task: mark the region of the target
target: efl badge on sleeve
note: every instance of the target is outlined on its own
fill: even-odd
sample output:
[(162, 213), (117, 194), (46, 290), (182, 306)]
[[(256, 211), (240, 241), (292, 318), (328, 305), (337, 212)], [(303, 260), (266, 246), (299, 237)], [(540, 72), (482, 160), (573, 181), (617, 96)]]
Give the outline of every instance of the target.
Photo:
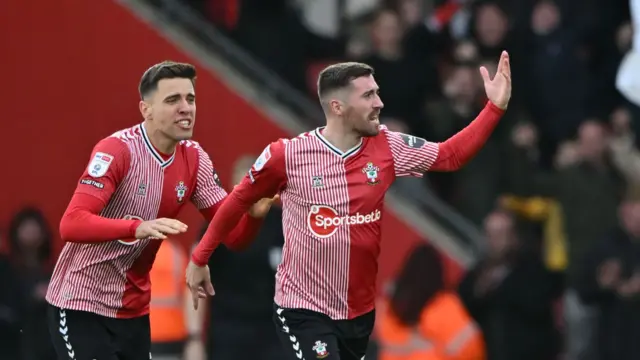
[(97, 152), (94, 156), (89, 165), (87, 170), (89, 175), (95, 178), (101, 177), (105, 175), (108, 169), (114, 158), (112, 155), (105, 153)]
[(270, 148), (270, 146), (267, 146), (263, 151), (259, 157), (258, 157), (253, 166), (253, 170), (257, 172), (259, 172), (264, 166), (271, 157)]

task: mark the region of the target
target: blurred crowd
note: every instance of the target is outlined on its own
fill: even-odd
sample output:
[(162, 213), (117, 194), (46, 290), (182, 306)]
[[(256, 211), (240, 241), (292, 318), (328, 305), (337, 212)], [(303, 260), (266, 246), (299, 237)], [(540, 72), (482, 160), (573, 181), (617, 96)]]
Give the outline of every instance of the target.
[[(615, 89), (615, 76), (622, 57), (629, 51), (634, 35), (627, 1), (569, 0), (474, 1), (470, 0), (241, 0), (184, 0), (297, 90), (315, 98), (315, 75), (328, 62), (351, 60), (372, 64), (385, 106), (382, 121), (393, 130), (412, 133), (432, 141), (444, 141), (474, 119), (486, 101), (478, 68), (481, 64), (494, 71), (500, 51), (509, 50), (513, 71), (514, 95), (507, 114), (486, 146), (461, 172), (429, 175), (423, 180), (403, 179), (398, 189), (419, 197), (434, 193), (484, 230), (487, 251), (453, 289), (444, 282), (442, 265), (436, 251), (427, 245), (416, 248), (380, 302), (376, 332), (368, 359), (489, 360), (623, 360), (640, 358), (640, 271), (640, 153), (637, 140), (640, 129), (640, 109), (626, 101)], [(274, 276), (282, 245), (281, 212), (276, 208), (271, 212), (257, 240), (244, 253), (218, 249), (209, 263), (216, 292), (208, 311), (210, 327), (203, 340), (209, 359), (283, 359), (271, 322)], [(53, 359), (44, 318), (44, 297), (52, 265), (51, 228), (37, 209), (26, 208), (9, 221), (7, 234), (0, 242), (8, 255), (0, 258), (0, 288), (13, 290), (0, 292), (0, 345), (2, 359)], [(236, 181), (253, 160), (252, 155), (237, 161)], [(202, 360), (202, 351), (189, 351), (185, 360)]]

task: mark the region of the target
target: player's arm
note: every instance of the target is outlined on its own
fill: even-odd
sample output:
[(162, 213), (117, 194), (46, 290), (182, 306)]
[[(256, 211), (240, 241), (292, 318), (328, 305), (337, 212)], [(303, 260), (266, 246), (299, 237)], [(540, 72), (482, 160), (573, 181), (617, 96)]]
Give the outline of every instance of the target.
[(254, 203), (263, 198), (272, 197), (284, 188), (286, 181), (286, 175), (283, 142), (277, 142), (267, 146), (243, 180), (228, 196), (217, 211), (201, 240), (193, 251), (192, 260), (198, 266), (206, 265), (211, 254), (223, 240), (228, 238), (234, 227), (248, 211)]
[(442, 143), (433, 143), (420, 138), (409, 135), (386, 130), (390, 148), (394, 159), (396, 176), (420, 176), (427, 171), (439, 171), (443, 172), (459, 170), (476, 155), (489, 138), (505, 111), (488, 101), (485, 107), (473, 121), (463, 129)]
[(137, 220), (111, 219), (99, 216), (127, 172), (130, 164), (130, 153), (126, 145), (120, 140), (116, 138), (108, 138), (99, 142), (94, 148), (88, 165), (81, 177), (71, 200), (60, 222), (60, 233), (63, 241), (88, 243), (112, 241), (116, 239), (131, 238), (135, 236), (136, 227), (142, 222)]
[[(218, 211), (227, 198), (227, 193), (222, 187), (218, 176), (209, 155), (199, 147), (199, 163), (196, 184), (196, 188), (192, 197), (193, 202), (208, 222), (210, 222)], [(228, 247), (233, 248), (236, 243), (239, 246), (250, 242), (257, 234), (263, 219), (259, 217), (253, 217), (248, 213), (244, 213), (235, 226), (224, 242)]]

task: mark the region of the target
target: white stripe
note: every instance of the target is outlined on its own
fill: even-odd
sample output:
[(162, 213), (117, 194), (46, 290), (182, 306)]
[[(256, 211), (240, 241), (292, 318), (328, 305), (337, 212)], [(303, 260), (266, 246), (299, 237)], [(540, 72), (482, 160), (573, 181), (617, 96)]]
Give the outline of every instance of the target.
[(58, 330), (61, 337), (65, 346), (69, 360), (76, 360), (75, 352), (71, 343), (69, 339), (69, 332), (66, 314), (66, 312), (64, 309), (60, 309), (59, 314), (59, 328)]

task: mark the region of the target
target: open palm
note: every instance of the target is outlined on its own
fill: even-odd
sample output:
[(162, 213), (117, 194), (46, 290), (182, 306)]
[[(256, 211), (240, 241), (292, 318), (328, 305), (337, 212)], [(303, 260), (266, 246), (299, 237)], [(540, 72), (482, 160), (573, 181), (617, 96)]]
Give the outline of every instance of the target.
[(498, 107), (504, 110), (507, 108), (511, 95), (512, 88), (510, 62), (508, 52), (503, 51), (500, 58), (495, 76), (491, 79), (488, 71), (485, 66), (480, 67), (480, 72), (483, 80), (487, 98)]

